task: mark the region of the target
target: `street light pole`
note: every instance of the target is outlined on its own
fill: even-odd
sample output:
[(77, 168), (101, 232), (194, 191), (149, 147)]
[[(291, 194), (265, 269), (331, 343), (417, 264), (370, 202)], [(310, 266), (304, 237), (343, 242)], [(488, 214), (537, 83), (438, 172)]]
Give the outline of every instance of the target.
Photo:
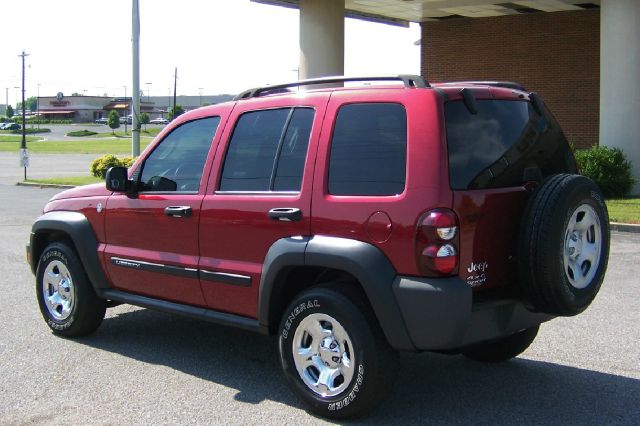
[(125, 109), (124, 107), (125, 115), (125, 121), (124, 119), (125, 127), (125, 136), (127, 133), (127, 129), (128, 117), (126, 114), (127, 111), (128, 113), (127, 102), (127, 87), (125, 84), (124, 89), (124, 95), (125, 93), (124, 99), (124, 103)]
[(26, 143), (26, 130), (25, 89), (25, 59), (28, 55), (23, 51), (21, 55), (17, 55), (22, 58), (22, 121), (22, 137), (20, 154), (21, 160), (21, 164), (24, 169), (24, 180), (27, 181), (27, 167), (29, 164), (29, 160), (27, 148)]
[(40, 124), (39, 105), (39, 91), (41, 84), (42, 83), (38, 83), (37, 86), (37, 112), (36, 117), (38, 125), (38, 129), (40, 129)]
[(150, 87), (152, 84), (151, 82), (148, 82), (144, 84), (147, 85), (147, 101), (149, 104), (150, 100)]
[(202, 104), (202, 94), (203, 89), (201, 86), (199, 89), (199, 105), (201, 108)]
[(133, 89), (132, 104), (133, 108), (132, 117), (132, 157), (138, 157), (140, 154), (140, 112), (139, 61), (139, 43), (140, 31), (139, 8), (138, 0), (132, 0), (132, 83)]

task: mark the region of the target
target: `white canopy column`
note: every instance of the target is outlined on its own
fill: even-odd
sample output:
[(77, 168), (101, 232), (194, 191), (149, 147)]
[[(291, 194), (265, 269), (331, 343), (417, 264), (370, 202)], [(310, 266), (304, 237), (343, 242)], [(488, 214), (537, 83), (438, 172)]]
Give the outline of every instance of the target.
[(344, 0), (299, 0), (300, 14), (300, 79), (344, 74), (344, 29), (345, 9)]
[(621, 148), (632, 163), (634, 176), (638, 181), (631, 193), (640, 194), (640, 33), (640, 0), (601, 0), (600, 91), (600, 145)]

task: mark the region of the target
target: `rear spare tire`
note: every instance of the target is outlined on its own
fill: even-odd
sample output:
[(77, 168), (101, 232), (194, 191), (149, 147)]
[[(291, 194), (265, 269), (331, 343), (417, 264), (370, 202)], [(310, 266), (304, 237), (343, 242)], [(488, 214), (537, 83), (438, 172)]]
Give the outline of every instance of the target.
[(588, 307), (600, 289), (607, 267), (610, 234), (608, 213), (602, 196), (596, 184), (584, 175), (560, 174), (549, 177), (537, 188), (529, 201), (520, 232), (519, 257), (520, 286), (530, 307), (534, 310), (560, 316), (570, 316), (578, 314)]

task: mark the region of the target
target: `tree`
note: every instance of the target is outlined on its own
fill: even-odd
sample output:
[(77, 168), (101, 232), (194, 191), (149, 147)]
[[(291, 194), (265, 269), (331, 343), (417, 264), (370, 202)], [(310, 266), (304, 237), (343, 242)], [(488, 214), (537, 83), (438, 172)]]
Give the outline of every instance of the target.
[[(33, 96), (28, 98), (27, 98), (25, 102), (26, 108), (28, 110), (32, 111), (32, 112), (37, 110), (37, 106), (38, 100), (37, 102), (37, 97)], [(21, 111), (22, 109), (22, 102), (18, 102), (17, 107), (17, 109)]]
[(175, 105), (175, 107), (172, 107), (169, 112), (169, 119), (172, 120), (185, 112), (184, 109), (181, 105)]
[(109, 113), (108, 118), (108, 125), (112, 130), (112, 132), (115, 136), (115, 129), (119, 128), (120, 126), (120, 119), (119, 115), (115, 110), (111, 110)]
[(13, 117), (14, 113), (14, 110), (11, 105), (7, 105), (6, 114), (7, 118), (9, 118)]
[(150, 121), (150, 117), (148, 113), (144, 112), (140, 114), (140, 124), (146, 125), (145, 126), (145, 131), (147, 130), (146, 126)]

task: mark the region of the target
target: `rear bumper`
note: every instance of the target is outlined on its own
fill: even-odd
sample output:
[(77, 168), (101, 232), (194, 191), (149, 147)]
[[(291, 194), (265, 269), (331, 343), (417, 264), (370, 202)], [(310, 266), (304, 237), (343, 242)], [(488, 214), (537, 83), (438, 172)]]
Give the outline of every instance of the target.
[(393, 284), (393, 292), (401, 312), (409, 335), (415, 348), (419, 350), (446, 350), (459, 348), (483, 341), (494, 339), (512, 334), (520, 330), (534, 326), (554, 318), (550, 315), (531, 312), (518, 300), (498, 300), (473, 304), (472, 288), (459, 278), (422, 278), (397, 276)]

